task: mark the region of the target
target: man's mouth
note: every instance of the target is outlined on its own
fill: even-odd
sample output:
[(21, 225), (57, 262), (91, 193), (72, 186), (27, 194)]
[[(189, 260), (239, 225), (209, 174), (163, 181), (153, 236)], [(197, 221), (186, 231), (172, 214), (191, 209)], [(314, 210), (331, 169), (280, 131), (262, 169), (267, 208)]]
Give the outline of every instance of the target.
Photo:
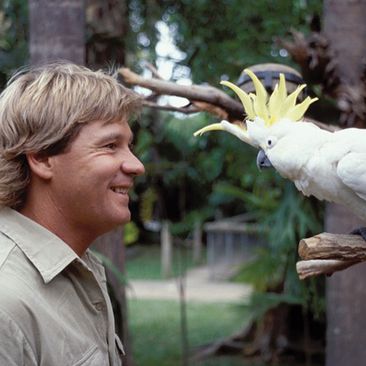
[(126, 195), (124, 194), (128, 194), (128, 191), (129, 189), (125, 187), (111, 187), (111, 190), (116, 193)]

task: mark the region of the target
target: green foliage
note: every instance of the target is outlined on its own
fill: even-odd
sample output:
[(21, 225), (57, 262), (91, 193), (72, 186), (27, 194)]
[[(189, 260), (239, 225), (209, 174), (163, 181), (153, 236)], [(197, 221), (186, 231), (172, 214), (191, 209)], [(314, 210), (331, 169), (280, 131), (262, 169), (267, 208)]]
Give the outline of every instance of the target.
[(252, 311), (253, 316), (257, 318), (261, 318), (268, 310), (275, 308), (280, 305), (284, 303), (294, 305), (304, 305), (303, 299), (302, 297), (284, 293), (264, 292), (257, 292), (252, 295), (250, 308), (253, 312)]
[[(285, 36), (292, 27), (302, 31), (308, 31), (309, 18), (314, 14), (321, 14), (323, 3), (315, 0), (297, 0), (293, 1), (285, 0), (276, 1), (260, 0), (253, 2), (238, 0), (217, 0), (214, 4), (208, 0), (169, 0), (152, 2), (145, 0), (136, 0), (132, 2), (136, 16), (139, 20), (138, 25), (133, 27), (144, 34), (144, 41), (139, 47), (145, 50), (157, 42), (155, 29), (151, 27), (154, 20), (162, 20), (170, 25), (170, 31), (179, 49), (185, 53), (183, 60), (178, 60), (174, 75), (179, 76), (181, 71), (180, 66), (185, 66), (190, 69), (193, 80), (198, 83), (207, 82), (216, 86), (221, 76), (228, 75), (232, 78), (238, 76), (243, 68), (260, 62), (276, 62), (287, 63), (291, 62), (280, 50), (276, 43), (276, 38)], [(146, 18), (143, 14), (150, 14)]]
[[(315, 281), (300, 281), (295, 269), (297, 258), (297, 245), (300, 239), (319, 232), (322, 227), (322, 206), (316, 201), (304, 197), (299, 193), (291, 182), (283, 180), (282, 184), (278, 182), (282, 188), (282, 194), (278, 197), (275, 205), (268, 206), (267, 214), (263, 210), (262, 204), (258, 213), (259, 221), (268, 228), (267, 235), (268, 246), (258, 252), (256, 258), (243, 267), (236, 280), (252, 283), (257, 291), (261, 293), (274, 294), (274, 290), (284, 302), (288, 298), (296, 298), (303, 306), (308, 307), (318, 315), (324, 311), (323, 284), (321, 280)], [(258, 300), (252, 303), (254, 309), (258, 308)], [(266, 296), (259, 298), (265, 300)]]
[(0, 4), (0, 83), (0, 87), (3, 88), (8, 78), (13, 71), (27, 63), (28, 59), (28, 11), (27, 6), (28, 2), (25, 0), (3, 0)]
[(157, 198), (157, 194), (154, 188), (150, 187), (149, 187), (141, 194), (140, 203), (140, 208), (139, 212), (140, 214), (140, 218), (145, 222), (153, 220), (153, 212), (154, 206), (156, 203)]
[(226, 198), (228, 200), (235, 202), (242, 200), (246, 205), (248, 211), (254, 208), (256, 212), (262, 209), (266, 211), (271, 208), (274, 209), (278, 201), (279, 190), (277, 189), (263, 191), (261, 190), (262, 195), (258, 195), (255, 191), (246, 190), (241, 187), (228, 182), (221, 181), (217, 183), (214, 187), (214, 193), (222, 199)]
[(124, 243), (125, 245), (129, 245), (134, 243), (138, 240), (139, 234), (139, 230), (136, 224), (132, 221), (124, 225), (124, 233), (123, 231), (124, 237)]
[[(193, 132), (207, 123), (205, 115), (197, 115), (182, 119), (166, 114), (162, 114), (163, 123), (147, 123), (145, 118), (143, 132), (137, 133), (136, 151), (141, 153), (140, 157), (144, 163), (147, 171), (145, 176), (137, 180), (137, 186), (140, 191), (140, 220), (145, 221), (167, 219), (173, 224), (172, 229), (175, 234), (186, 236), (192, 229), (196, 221), (203, 222), (211, 218), (216, 214), (224, 216), (239, 214), (257, 204), (274, 205), (274, 199), (279, 193), (278, 189), (262, 189), (254, 188), (256, 181), (267, 182), (259, 176), (255, 163), (255, 151), (235, 138), (224, 133), (214, 134), (200, 138), (193, 137)], [(228, 195), (226, 190), (237, 192), (235, 197)], [(262, 196), (258, 199), (258, 190)]]
[(198, 222), (201, 226), (205, 222), (210, 220), (214, 213), (213, 208), (209, 206), (201, 208), (194, 210), (187, 213), (182, 221), (179, 221), (170, 225), (170, 230), (173, 236), (183, 235), (188, 232), (189, 233), (192, 229)]
[(268, 288), (272, 288), (276, 286), (282, 279), (282, 274), (279, 270), (278, 258), (275, 254), (270, 252), (267, 248), (261, 248), (256, 251), (256, 258), (252, 260), (245, 264), (239, 273), (235, 276), (234, 281), (239, 282), (243, 282), (252, 284), (257, 292), (265, 293)]

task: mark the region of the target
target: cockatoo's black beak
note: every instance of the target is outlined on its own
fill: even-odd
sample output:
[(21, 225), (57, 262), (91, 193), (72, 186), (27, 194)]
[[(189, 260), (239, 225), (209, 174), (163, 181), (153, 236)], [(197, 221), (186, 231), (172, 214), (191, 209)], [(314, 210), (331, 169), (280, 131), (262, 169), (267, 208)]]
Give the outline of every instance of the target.
[(267, 168), (272, 167), (272, 165), (270, 161), (267, 156), (263, 150), (260, 150), (257, 155), (257, 159), (256, 160), (257, 166), (260, 170), (263, 168)]

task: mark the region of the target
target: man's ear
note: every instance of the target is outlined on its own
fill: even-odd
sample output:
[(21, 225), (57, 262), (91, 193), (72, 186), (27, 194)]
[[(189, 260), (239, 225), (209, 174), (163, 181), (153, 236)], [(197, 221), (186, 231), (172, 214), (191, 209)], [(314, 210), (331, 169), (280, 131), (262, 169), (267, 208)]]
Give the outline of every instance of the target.
[(51, 179), (53, 174), (52, 169), (52, 159), (51, 157), (41, 153), (28, 153), (27, 152), (26, 157), (31, 173), (39, 177), (39, 178), (48, 180)]

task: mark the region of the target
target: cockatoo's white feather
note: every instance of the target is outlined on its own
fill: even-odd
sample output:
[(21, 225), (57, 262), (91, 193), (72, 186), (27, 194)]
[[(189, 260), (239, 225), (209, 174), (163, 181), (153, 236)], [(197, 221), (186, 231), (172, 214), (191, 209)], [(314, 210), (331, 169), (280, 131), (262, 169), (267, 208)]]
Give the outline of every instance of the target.
[(309, 122), (300, 121), (306, 110), (316, 99), (308, 97), (300, 104), (296, 104), (296, 98), (304, 86), (300, 86), (293, 94), (287, 95), (284, 76), (280, 76), (280, 84), (276, 86), (272, 95), (268, 96), (260, 82), (251, 71), (247, 70), (247, 74), (251, 77), (256, 88), (257, 95), (249, 96), (243, 91), (229, 82), (222, 83), (232, 88), (239, 96), (247, 113), (246, 127), (241, 127), (242, 133), (227, 127), (227, 122), (208, 126), (198, 131), (195, 135), (217, 129), (226, 130), (253, 146), (262, 149), (272, 165), (282, 176), (293, 181), (297, 188), (306, 196), (313, 195), (319, 199), (338, 203), (347, 206), (361, 218), (366, 220), (366, 130), (353, 128), (332, 132), (324, 130)]
[[(287, 129), (288, 133), (277, 140), (273, 147), (264, 149), (267, 156), (277, 171), (283, 176), (293, 181), (298, 189), (306, 196), (312, 195), (319, 199), (343, 204), (349, 207), (360, 217), (366, 221), (366, 131), (358, 129), (352, 129), (333, 132), (325, 131), (308, 122), (298, 122), (293, 128)], [(274, 135), (276, 131), (268, 131)]]

